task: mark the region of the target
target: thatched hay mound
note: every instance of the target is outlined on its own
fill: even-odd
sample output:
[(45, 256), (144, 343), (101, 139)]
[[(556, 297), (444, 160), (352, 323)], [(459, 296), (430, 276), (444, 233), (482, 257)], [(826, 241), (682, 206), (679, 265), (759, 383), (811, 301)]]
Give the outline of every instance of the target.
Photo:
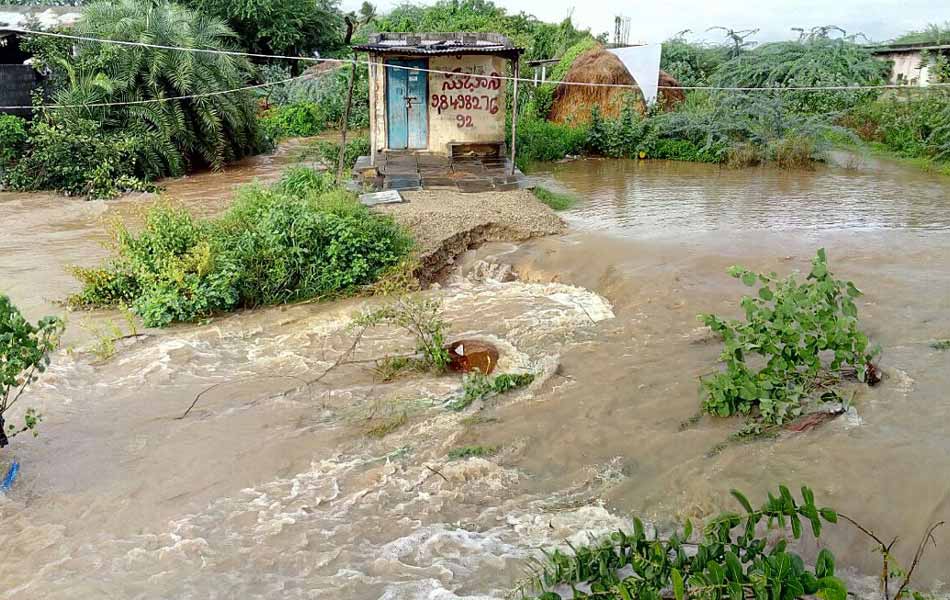
[[(561, 123), (585, 123), (589, 121), (592, 108), (597, 106), (604, 117), (618, 117), (624, 105), (633, 100), (642, 114), (645, 110), (645, 104), (639, 90), (627, 88), (619, 88), (566, 85), (562, 83), (556, 88), (549, 119)], [(607, 51), (601, 46), (597, 46), (579, 56), (563, 79), (567, 82), (584, 82), (608, 84), (636, 85), (635, 81), (618, 57)], [(686, 98), (682, 89), (660, 89), (658, 101), (665, 110), (669, 110)], [(661, 70), (659, 77), (659, 86), (675, 86), (680, 85), (673, 77)]]

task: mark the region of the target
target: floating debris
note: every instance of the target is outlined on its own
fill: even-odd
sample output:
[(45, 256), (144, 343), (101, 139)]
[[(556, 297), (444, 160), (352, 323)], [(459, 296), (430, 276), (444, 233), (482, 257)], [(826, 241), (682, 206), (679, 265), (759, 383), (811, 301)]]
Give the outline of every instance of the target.
[(446, 347), (451, 359), (449, 366), (452, 370), (465, 373), (478, 371), (485, 375), (490, 374), (495, 368), (498, 361), (499, 353), (496, 347), (491, 343), (475, 340), (459, 340)]

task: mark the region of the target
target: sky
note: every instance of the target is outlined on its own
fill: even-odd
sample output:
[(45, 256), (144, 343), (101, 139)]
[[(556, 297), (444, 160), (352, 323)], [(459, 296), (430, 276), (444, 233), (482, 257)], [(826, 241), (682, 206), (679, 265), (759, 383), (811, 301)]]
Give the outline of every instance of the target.
[[(614, 17), (619, 14), (631, 18), (630, 42), (649, 43), (661, 41), (682, 30), (689, 29), (693, 31), (692, 39), (720, 40), (721, 33), (704, 31), (710, 27), (725, 26), (736, 30), (757, 28), (761, 31), (753, 38), (760, 42), (798, 37), (790, 28), (836, 25), (851, 33), (863, 33), (875, 41), (885, 41), (907, 31), (925, 27), (929, 23), (943, 23), (950, 20), (950, 2), (942, 0), (695, 0), (605, 1), (601, 0), (494, 0), (512, 12), (525, 11), (545, 21), (559, 21), (571, 14), (575, 24), (590, 28), (593, 33), (613, 32)], [(375, 4), (381, 13), (398, 4), (399, 0), (378, 0)], [(343, 7), (351, 11), (361, 4), (361, 0), (343, 0)], [(432, 4), (431, 0), (417, 3)]]

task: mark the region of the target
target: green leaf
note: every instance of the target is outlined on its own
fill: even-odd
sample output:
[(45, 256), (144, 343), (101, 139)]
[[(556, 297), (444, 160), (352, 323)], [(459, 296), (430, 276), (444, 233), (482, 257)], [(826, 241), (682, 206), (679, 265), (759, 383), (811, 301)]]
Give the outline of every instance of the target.
[(828, 522), (833, 524), (837, 522), (837, 514), (835, 510), (830, 508), (823, 508), (819, 510), (821, 516)]
[(754, 512), (750, 502), (748, 500), (741, 492), (736, 489), (731, 489), (730, 491), (731, 495), (737, 499), (737, 500), (749, 514)]
[(819, 579), (818, 584), (819, 589), (816, 594), (819, 599), (826, 600), (847, 600), (847, 589), (843, 582), (834, 577), (825, 577)]
[(819, 553), (816, 561), (815, 572), (816, 576), (820, 579), (826, 577), (834, 576), (835, 572), (835, 557), (828, 549), (822, 549)]
[(685, 600), (685, 595), (684, 582), (681, 573), (676, 569), (672, 569), (671, 576), (675, 600)]
[(747, 271), (742, 274), (741, 279), (743, 283), (747, 286), (752, 286), (756, 284), (757, 278), (756, 274), (750, 271)]
[(759, 289), (758, 294), (760, 298), (766, 301), (770, 301), (775, 297), (771, 289), (767, 287), (763, 287)]

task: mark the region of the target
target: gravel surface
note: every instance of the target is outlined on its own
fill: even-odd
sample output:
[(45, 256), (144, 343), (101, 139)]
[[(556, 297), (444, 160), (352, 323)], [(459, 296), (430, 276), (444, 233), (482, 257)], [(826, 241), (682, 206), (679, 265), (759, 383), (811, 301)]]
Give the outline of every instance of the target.
[(504, 192), (465, 193), (446, 191), (428, 191), (403, 192), (408, 202), (385, 207), (399, 222), (411, 230), (415, 236), (421, 253), (437, 250), (445, 241), (459, 234), (478, 228), (490, 227), (505, 231), (497, 232), (507, 236), (491, 241), (514, 241), (561, 233), (566, 226), (554, 211), (536, 199), (530, 192), (523, 190)]
[(381, 211), (392, 214), (397, 221), (411, 231), (417, 243), (417, 249), (422, 269), (421, 278), (435, 280), (461, 254), (488, 241), (519, 241), (563, 232), (566, 226), (553, 210), (537, 200), (530, 192), (523, 190), (504, 192), (467, 193), (428, 190), (402, 193), (409, 202), (380, 207)]

